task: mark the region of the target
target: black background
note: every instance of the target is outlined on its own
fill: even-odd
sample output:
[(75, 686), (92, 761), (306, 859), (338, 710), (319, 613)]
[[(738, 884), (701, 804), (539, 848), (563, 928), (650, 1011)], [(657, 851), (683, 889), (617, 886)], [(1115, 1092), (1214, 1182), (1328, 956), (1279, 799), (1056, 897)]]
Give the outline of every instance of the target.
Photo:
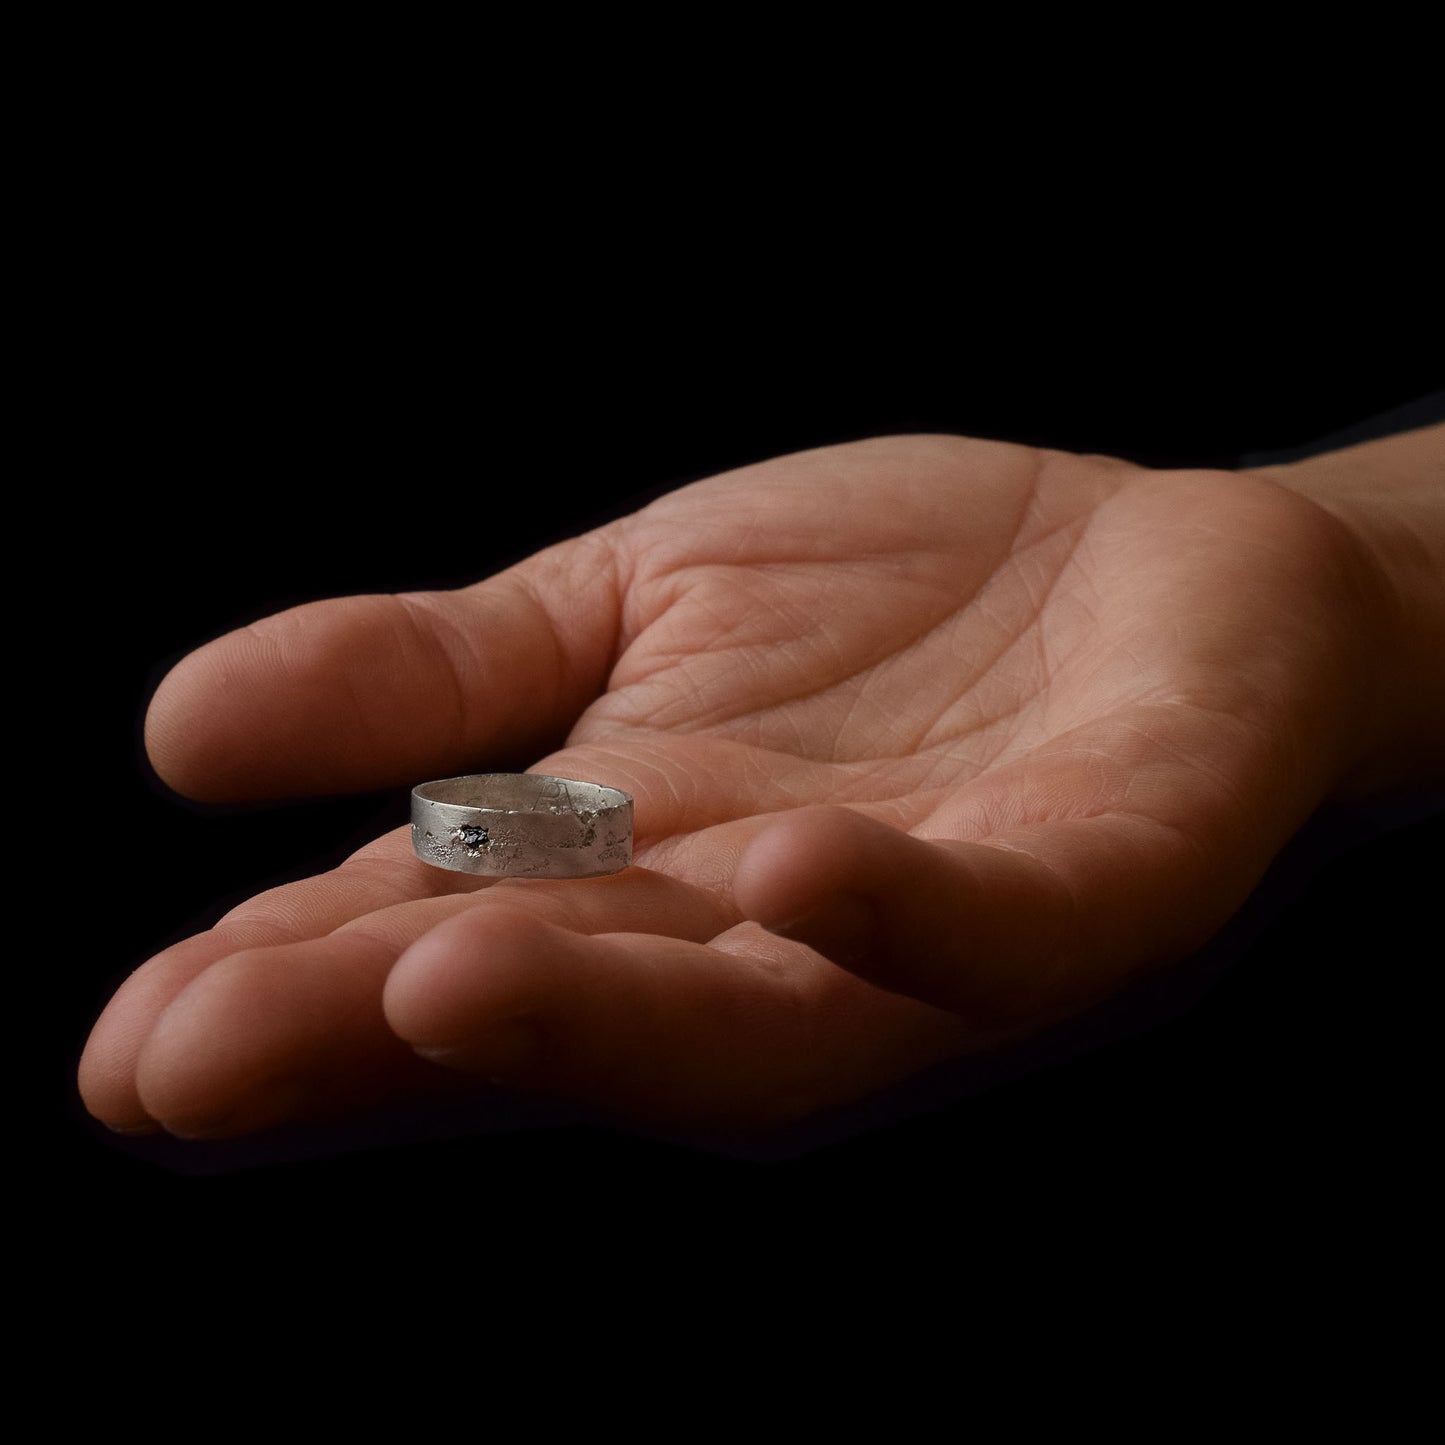
[(485, 1221), (506, 1234), (564, 1214), (584, 1246), (597, 1219), (707, 1213), (720, 1201), (752, 1218), (800, 1198), (846, 1209), (879, 1195), (951, 1210), (1079, 1212), (1279, 1221), (1366, 1207), (1373, 1224), (1410, 1214), (1419, 1184), (1430, 1055), (1424, 977), (1439, 954), (1439, 813), (1423, 798), (1372, 814), (1323, 817), (1218, 947), (1121, 1011), (995, 1067), (955, 1071), (798, 1136), (724, 1150), (517, 1110), (500, 1130), (461, 1116), (389, 1117), (223, 1146), (115, 1141), (86, 1117), (73, 1090), (74, 1065), (90, 1023), (128, 970), (263, 885), (315, 871), (405, 815), (398, 793), (262, 808), (200, 808), (170, 796), (149, 774), (138, 739), (146, 698), (171, 661), (226, 628), (314, 596), (462, 583), (682, 482), (790, 449), (888, 432), (936, 430), (1116, 454), (1164, 466), (1230, 465), (1242, 456), (1300, 448), (1402, 406), (1439, 418), (1439, 294), (1419, 272), (1363, 262), (1350, 273), (1299, 265), (1300, 246), (1212, 220), (1211, 243), (1182, 248), (1135, 216), (1106, 261), (1062, 231), (980, 246), (962, 229), (908, 214), (884, 245), (836, 224), (731, 199), (638, 223), (625, 196), (589, 192), (539, 214), (473, 180), (440, 202), (433, 177), (420, 194), (312, 163), (238, 179), (233, 146), (219, 172), (166, 160), (110, 185), (111, 244), (92, 252), (65, 376), (65, 445), (85, 486), (51, 496), (65, 560), (33, 614), (43, 651), (53, 768), (101, 801), (43, 883), (59, 900), (44, 969), (60, 1000), (41, 1061), (44, 1099), (32, 1179), (40, 1197), (82, 1201), (95, 1238), (168, 1237), (200, 1219), (319, 1230), (336, 1217)]

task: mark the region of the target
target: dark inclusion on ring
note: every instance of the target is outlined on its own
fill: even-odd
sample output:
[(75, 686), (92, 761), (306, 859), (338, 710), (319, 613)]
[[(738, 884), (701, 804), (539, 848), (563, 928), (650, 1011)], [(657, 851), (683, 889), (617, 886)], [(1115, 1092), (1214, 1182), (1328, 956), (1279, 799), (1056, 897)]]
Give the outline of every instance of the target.
[(460, 843), (466, 847), (470, 856), (477, 856), (488, 846), (489, 830), (485, 827), (465, 825), (457, 828), (453, 834), (453, 840)]

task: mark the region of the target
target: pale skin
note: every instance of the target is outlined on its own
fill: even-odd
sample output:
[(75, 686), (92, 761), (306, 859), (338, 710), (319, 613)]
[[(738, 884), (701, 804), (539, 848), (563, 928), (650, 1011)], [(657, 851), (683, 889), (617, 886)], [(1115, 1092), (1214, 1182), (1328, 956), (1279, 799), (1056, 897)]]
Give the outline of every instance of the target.
[(636, 798), (635, 866), (600, 880), (483, 882), (418, 862), (405, 829), (382, 837), (333, 871), (262, 894), (135, 971), (98, 1021), (79, 1072), (86, 1106), (114, 1130), (222, 1138), (444, 1089), (505, 1087), (570, 1099), (621, 1121), (688, 1129), (765, 1129), (865, 1095), (940, 1060), (1045, 1028), (1194, 950), (1235, 912), (1279, 850), (1323, 800), (1435, 779), (1444, 773), (1445, 427), (1433, 427), (1297, 465), (1251, 474), (1149, 471), (1126, 463), (950, 437), (890, 437), (781, 458), (684, 488), (637, 513), (458, 592), (339, 599), (293, 609), (205, 646), (166, 677), (147, 716), (147, 743), (158, 774), (182, 794), (213, 801), (400, 786), (470, 771), (565, 737), (534, 770), (621, 787)]

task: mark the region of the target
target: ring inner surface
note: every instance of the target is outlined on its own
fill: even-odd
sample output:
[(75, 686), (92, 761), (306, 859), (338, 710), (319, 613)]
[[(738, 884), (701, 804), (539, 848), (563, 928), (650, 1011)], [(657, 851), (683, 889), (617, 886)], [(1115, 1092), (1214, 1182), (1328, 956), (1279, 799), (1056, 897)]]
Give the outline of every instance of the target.
[(414, 789), (416, 796), (432, 803), (502, 812), (525, 812), (558, 814), (600, 811), (622, 805), (627, 799), (619, 791), (596, 784), (535, 774), (463, 775), (433, 782)]

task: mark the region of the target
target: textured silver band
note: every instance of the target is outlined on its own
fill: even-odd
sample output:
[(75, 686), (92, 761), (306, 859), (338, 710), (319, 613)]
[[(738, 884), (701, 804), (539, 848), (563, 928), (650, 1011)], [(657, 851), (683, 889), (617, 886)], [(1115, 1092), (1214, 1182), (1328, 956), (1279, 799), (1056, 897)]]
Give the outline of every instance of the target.
[(573, 878), (597, 876), (618, 871), (631, 863), (634, 800), (626, 793), (597, 784), (535, 774), (502, 773), (459, 776), (425, 783), (413, 788), (411, 810), (413, 847), (418, 857), (436, 867), (483, 876)]

